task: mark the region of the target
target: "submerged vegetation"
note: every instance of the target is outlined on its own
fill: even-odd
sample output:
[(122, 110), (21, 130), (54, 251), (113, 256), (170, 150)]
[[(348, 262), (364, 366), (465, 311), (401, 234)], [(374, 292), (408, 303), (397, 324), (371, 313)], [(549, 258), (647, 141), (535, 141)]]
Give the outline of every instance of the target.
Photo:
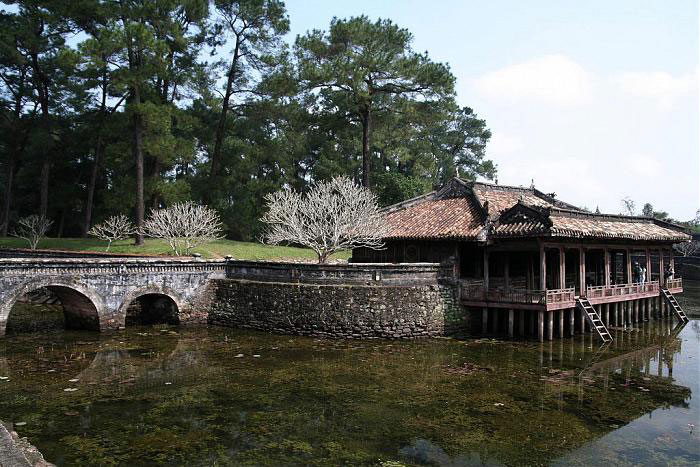
[[(656, 409), (674, 407), (687, 413), (692, 389), (646, 366), (645, 359), (636, 357), (604, 372), (591, 366), (642, 348), (663, 345), (665, 362), (682, 349), (682, 339), (658, 336), (669, 332), (669, 322), (657, 322), (636, 333), (628, 333), (601, 354), (589, 336), (544, 344), (493, 340), (341, 341), (272, 335), (218, 328), (135, 327), (113, 335), (68, 332), (50, 334), (16, 335), (0, 342), (0, 384), (6, 397), (0, 398), (0, 420), (24, 424), (14, 428), (36, 445), (50, 462), (67, 465), (151, 465), (157, 463), (200, 465), (410, 465), (447, 463), (529, 465), (544, 465)], [(668, 441), (677, 465), (697, 463), (700, 455), (693, 447), (697, 434), (686, 439), (673, 432)], [(682, 351), (692, 351), (697, 338), (688, 327), (680, 334), (691, 341)], [(677, 359), (675, 372), (692, 359)]]

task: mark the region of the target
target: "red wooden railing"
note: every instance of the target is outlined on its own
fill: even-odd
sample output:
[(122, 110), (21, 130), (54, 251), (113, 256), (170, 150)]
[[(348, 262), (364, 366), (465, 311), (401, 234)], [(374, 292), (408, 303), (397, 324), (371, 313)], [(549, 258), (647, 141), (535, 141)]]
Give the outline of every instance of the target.
[(676, 278), (672, 279), (667, 279), (666, 282), (666, 288), (670, 290), (677, 290), (682, 289), (683, 285), (682, 284), (682, 278)]
[(566, 289), (557, 289), (547, 290), (546, 301), (547, 304), (556, 304), (563, 303), (572, 304), (575, 300), (575, 288), (568, 288)]
[(629, 295), (648, 293), (659, 293), (659, 285), (658, 281), (651, 281), (651, 282), (628, 284), (618, 284), (607, 286), (597, 286), (587, 287), (586, 295), (588, 299), (597, 299), (611, 297), (623, 297)]
[(545, 290), (547, 291), (510, 288), (490, 288), (486, 290), (481, 282), (462, 282), (461, 293), (462, 300), (471, 301), (480, 301), (521, 304), (538, 305), (544, 305), (554, 303), (573, 303), (574, 299), (575, 293), (573, 288), (567, 289)]

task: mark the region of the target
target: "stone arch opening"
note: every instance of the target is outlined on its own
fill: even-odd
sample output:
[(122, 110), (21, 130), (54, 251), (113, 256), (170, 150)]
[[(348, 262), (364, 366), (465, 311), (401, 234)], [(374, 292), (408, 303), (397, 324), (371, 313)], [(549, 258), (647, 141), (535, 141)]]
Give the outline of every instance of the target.
[(177, 325), (180, 324), (178, 306), (174, 299), (165, 294), (159, 293), (145, 293), (134, 298), (128, 305), (126, 309), (125, 323), (127, 326), (142, 325), (165, 324)]
[(33, 288), (22, 294), (15, 300), (10, 309), (5, 328), (7, 334), (61, 330), (65, 329), (99, 331), (100, 327), (98, 310), (92, 299), (83, 293), (71, 287), (62, 285), (47, 285)]

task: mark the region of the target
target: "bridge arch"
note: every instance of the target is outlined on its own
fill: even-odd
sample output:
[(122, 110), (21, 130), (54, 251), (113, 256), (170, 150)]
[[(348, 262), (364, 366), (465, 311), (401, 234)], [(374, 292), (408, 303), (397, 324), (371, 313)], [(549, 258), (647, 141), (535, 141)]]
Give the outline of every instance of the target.
[(70, 280), (66, 280), (54, 278), (43, 278), (30, 280), (20, 285), (14, 289), (5, 303), (0, 304), (0, 336), (4, 335), (12, 311), (18, 300), (26, 294), (42, 288), (48, 289), (58, 297), (62, 305), (66, 322), (66, 329), (83, 329), (99, 331), (105, 328), (106, 310), (103, 299), (94, 291)]
[[(126, 295), (118, 309), (118, 313), (125, 325), (138, 324), (180, 324), (182, 311), (186, 308), (186, 302), (179, 293), (168, 287), (160, 285), (150, 285), (130, 292)], [(129, 313), (130, 307), (133, 312), (135, 306), (137, 316), (133, 313)]]

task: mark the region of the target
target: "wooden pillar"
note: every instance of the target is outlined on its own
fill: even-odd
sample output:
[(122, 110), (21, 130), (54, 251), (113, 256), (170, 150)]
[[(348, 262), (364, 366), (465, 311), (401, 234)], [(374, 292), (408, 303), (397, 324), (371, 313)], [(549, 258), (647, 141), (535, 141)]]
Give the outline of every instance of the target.
[(539, 290), (543, 291), (546, 290), (546, 254), (544, 246), (540, 243), (540, 279)]
[(586, 322), (584, 314), (585, 312), (584, 310), (580, 310), (579, 315), (579, 328), (582, 334), (586, 332), (585, 322), (586, 324)]
[(606, 287), (610, 287), (611, 285), (611, 273), (610, 254), (609, 250), (605, 247), (604, 254), (604, 262), (605, 264), (604, 269), (605, 279), (604, 283)]
[(580, 296), (586, 296), (587, 291), (586, 290), (586, 254), (584, 249), (581, 246), (579, 249), (579, 280)]
[(633, 282), (632, 273), (631, 251), (630, 249), (626, 249), (626, 263), (627, 281), (626, 281), (628, 284)]
[(508, 335), (511, 339), (512, 338), (514, 334), (514, 310), (509, 308), (508, 313)]
[(491, 310), (492, 320), (492, 333), (494, 334), (498, 334), (499, 330), (499, 326), (500, 310), (499, 308), (494, 308)]
[(549, 341), (553, 341), (553, 330), (554, 326), (553, 317), (553, 313), (548, 311), (547, 314), (547, 336)]
[(510, 269), (509, 265), (510, 261), (510, 253), (508, 252), (504, 252), (504, 284), (506, 289), (510, 289), (510, 273), (509, 269)]
[(651, 319), (651, 299), (647, 298), (644, 300), (645, 304), (645, 321), (650, 321)]
[(665, 285), (664, 270), (664, 265), (663, 250), (659, 248), (658, 252), (659, 256), (659, 272), (660, 270), (659, 281), (660, 287), (664, 287)]
[(541, 342), (545, 341), (544, 340), (544, 311), (538, 311), (537, 314), (537, 324), (538, 340)]
[(562, 289), (566, 288), (565, 254), (565, 250), (562, 246), (559, 249), (559, 288)]
[(646, 282), (650, 282), (651, 280), (652, 265), (650, 252), (648, 248), (646, 250), (645, 248), (646, 264)]
[(671, 269), (675, 271), (675, 261), (673, 252), (673, 248), (669, 248), (669, 260), (671, 268)]
[(524, 310), (519, 310), (518, 312), (519, 326), (519, 335), (523, 336), (526, 334), (525, 327), (525, 315), (526, 311)]
[(482, 311), (482, 333), (485, 334), (488, 332), (488, 308), (483, 306)]
[(637, 323), (639, 322), (639, 300), (635, 300), (633, 301), (634, 317), (634, 322)]
[(572, 308), (568, 310), (569, 316), (570, 336), (574, 336), (575, 334), (575, 308)]
[(565, 333), (564, 332), (564, 318), (565, 310), (562, 309), (557, 312), (558, 313), (559, 323), (559, 332), (558, 336), (560, 339), (564, 337)]
[(632, 308), (630, 300), (625, 302), (626, 306), (627, 313), (626, 322), (627, 324), (631, 324), (632, 322)]
[(607, 303), (603, 305), (604, 311), (604, 315), (603, 320), (606, 326), (608, 326), (610, 325), (609, 316), (609, 309), (610, 305), (611, 304)]
[(484, 248), (483, 258), (484, 262), (483, 266), (484, 282), (484, 289), (488, 291), (489, 285), (489, 253), (485, 246)]

